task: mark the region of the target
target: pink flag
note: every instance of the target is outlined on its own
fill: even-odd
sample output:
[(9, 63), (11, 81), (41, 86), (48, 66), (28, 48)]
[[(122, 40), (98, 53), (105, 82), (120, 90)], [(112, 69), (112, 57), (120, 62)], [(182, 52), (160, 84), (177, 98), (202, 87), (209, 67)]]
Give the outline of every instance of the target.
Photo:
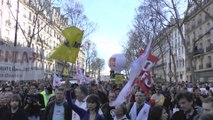
[(86, 78), (83, 73), (81, 68), (80, 67), (78, 63), (77, 66), (76, 71), (77, 83), (80, 84), (85, 83), (86, 82)]
[(61, 84), (61, 79), (63, 79), (59, 77), (55, 74), (54, 73), (53, 80), (53, 87), (58, 86), (62, 85)]
[(116, 99), (113, 103), (114, 106), (121, 104), (126, 101), (127, 98), (130, 94), (132, 90), (132, 87), (136, 77), (138, 77), (138, 76), (140, 73), (143, 67), (144, 69), (145, 65), (145, 64), (148, 57), (152, 42), (152, 39), (151, 39), (148, 44), (144, 53), (145, 54), (140, 55), (137, 59), (132, 62), (130, 70), (130, 75), (129, 79), (130, 78), (124, 87), (119, 94)]

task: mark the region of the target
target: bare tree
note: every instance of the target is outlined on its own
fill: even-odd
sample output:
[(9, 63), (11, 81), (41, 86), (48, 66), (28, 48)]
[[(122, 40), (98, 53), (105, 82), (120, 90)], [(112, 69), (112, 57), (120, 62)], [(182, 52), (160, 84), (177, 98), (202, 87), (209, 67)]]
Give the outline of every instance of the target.
[(82, 5), (78, 2), (74, 0), (67, 0), (64, 5), (65, 7), (64, 9), (65, 13), (64, 15), (70, 19), (69, 24), (71, 26), (75, 26), (81, 28), (83, 31), (84, 29), (84, 34), (83, 39), (86, 40), (95, 30), (97, 26), (97, 24), (90, 21), (89, 21), (88, 17), (84, 14), (84, 9)]
[(92, 76), (95, 77), (97, 76), (98, 80), (100, 80), (101, 72), (103, 69), (105, 64), (105, 60), (100, 58), (95, 58), (94, 61), (93, 59), (91, 64), (92, 70)]
[(85, 60), (86, 58), (85, 63), (85, 70), (88, 75), (90, 75), (91, 67), (91, 61), (96, 58), (97, 54), (96, 47), (95, 43), (94, 43), (90, 40), (86, 40), (83, 46), (83, 50), (85, 51)]

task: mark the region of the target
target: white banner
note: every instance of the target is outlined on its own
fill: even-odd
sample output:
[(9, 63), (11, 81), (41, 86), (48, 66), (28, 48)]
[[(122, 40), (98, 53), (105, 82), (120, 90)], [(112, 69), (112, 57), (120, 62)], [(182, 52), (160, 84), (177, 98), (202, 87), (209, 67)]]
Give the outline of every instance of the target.
[(43, 55), (43, 51), (36, 51), (32, 48), (24, 47), (18, 47), (10, 46), (0, 45), (0, 80), (34, 80), (43, 79), (44, 77), (44, 68), (43, 61), (44, 57)]

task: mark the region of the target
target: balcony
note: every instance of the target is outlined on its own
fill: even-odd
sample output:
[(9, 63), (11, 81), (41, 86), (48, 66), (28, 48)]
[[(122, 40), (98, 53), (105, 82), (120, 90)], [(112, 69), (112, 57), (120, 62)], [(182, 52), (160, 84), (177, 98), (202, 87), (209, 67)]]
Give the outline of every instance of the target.
[(213, 50), (213, 43), (212, 43), (207, 47), (206, 48), (206, 52), (208, 52), (212, 50)]
[(206, 68), (211, 68), (212, 66), (212, 64), (210, 63), (206, 63)]
[(199, 65), (199, 69), (203, 69), (203, 65)]
[(195, 49), (194, 51), (194, 55), (204, 54), (202, 53), (204, 53), (204, 49), (202, 48), (198, 48), (200, 49)]

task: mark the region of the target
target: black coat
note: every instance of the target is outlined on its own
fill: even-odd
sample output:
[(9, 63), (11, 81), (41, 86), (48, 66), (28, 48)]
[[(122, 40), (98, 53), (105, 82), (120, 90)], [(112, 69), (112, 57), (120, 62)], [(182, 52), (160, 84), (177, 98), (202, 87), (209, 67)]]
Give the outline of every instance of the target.
[(173, 115), (171, 120), (193, 120), (198, 114), (196, 110), (194, 108), (194, 111), (192, 115), (187, 119), (186, 116), (182, 110), (175, 112), (174, 115)]
[(3, 107), (5, 108), (1, 108), (0, 119), (1, 120), (28, 120), (26, 113), (24, 112), (25, 111), (19, 108), (17, 112), (15, 113), (11, 113), (11, 109), (8, 107)]
[[(55, 101), (54, 101), (50, 103), (49, 103), (46, 108), (45, 111), (44, 115), (43, 120), (52, 120), (54, 109), (55, 105)], [(64, 105), (64, 120), (71, 120), (72, 117), (71, 114), (72, 116), (71, 109), (66, 101), (65, 103), (64, 101), (63, 107)]]

